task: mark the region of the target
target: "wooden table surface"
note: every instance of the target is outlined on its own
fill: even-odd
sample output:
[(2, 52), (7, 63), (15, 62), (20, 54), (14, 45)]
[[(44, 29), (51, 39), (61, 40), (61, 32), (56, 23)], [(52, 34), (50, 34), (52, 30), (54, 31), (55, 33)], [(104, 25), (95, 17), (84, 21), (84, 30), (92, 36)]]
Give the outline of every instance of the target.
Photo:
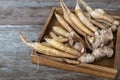
[[(106, 79), (105, 79), (97, 77), (84, 74), (76, 73), (63, 70), (59, 69), (50, 68), (50, 67), (41, 66), (40, 65), (39, 70), (36, 74), (37, 65), (31, 63), (31, 60), (30, 55), (31, 49), (26, 46), (21, 40), (18, 35), (18, 32), (22, 32), (23, 34), (27, 36), (27, 38), (31, 41), (37, 41), (38, 37), (45, 22), (49, 14), (52, 7), (60, 6), (59, 4), (59, 0), (0, 0), (0, 80), (108, 80)], [(120, 0), (84, 0), (87, 1), (92, 7), (97, 8), (102, 8), (106, 10), (111, 14), (120, 15)], [(75, 1), (73, 0), (64, 0), (66, 4), (67, 4), (69, 8), (74, 8), (75, 4)], [(120, 65), (119, 63), (118, 72), (119, 70), (117, 80), (120, 80)], [(120, 60), (119, 58), (119, 62), (120, 64)]]

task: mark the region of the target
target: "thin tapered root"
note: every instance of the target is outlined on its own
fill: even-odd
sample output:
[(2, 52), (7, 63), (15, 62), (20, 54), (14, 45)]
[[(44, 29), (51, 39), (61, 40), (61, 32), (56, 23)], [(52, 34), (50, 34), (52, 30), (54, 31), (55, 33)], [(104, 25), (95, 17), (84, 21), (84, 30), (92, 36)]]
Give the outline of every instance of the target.
[(29, 41), (27, 41), (26, 37), (20, 32), (19, 31), (19, 35), (21, 39), (24, 43), (30, 47), (32, 47), (32, 43), (29, 43)]

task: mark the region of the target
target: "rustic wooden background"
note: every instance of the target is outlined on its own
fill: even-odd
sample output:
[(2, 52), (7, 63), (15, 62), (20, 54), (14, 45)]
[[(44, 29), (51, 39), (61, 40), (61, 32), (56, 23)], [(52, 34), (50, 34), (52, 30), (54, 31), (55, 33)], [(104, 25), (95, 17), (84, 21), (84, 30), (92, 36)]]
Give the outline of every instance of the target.
[[(59, 4), (59, 0), (0, 0), (0, 80), (108, 80), (106, 79), (100, 78), (83, 74), (66, 71), (58, 69), (50, 68), (51, 67), (40, 66), (39, 71), (40, 72), (35, 73), (37, 66), (31, 63), (30, 55), (31, 49), (26, 46), (20, 39), (18, 35), (18, 32), (21, 32), (28, 37), (28, 39), (32, 41), (36, 41), (37, 40), (43, 26), (49, 14), (52, 7), (60, 6)], [(89, 5), (95, 8), (97, 8), (99, 7), (104, 9), (111, 14), (120, 15), (120, 0), (84, 0), (86, 1), (90, 4)], [(74, 8), (75, 4), (75, 0), (64, 0), (66, 4), (67, 4), (69, 8)], [(119, 71), (118, 75), (117, 80), (120, 80), (120, 64), (118, 69)], [(120, 63), (120, 59), (119, 62)]]

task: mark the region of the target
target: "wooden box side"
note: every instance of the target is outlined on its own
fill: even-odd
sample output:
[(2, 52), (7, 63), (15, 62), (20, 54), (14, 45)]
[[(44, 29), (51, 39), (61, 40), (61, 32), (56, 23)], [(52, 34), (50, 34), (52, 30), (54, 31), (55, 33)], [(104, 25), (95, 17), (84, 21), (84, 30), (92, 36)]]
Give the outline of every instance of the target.
[(31, 55), (32, 61), (32, 63), (38, 64), (39, 63), (41, 65), (48, 66), (60, 69), (62, 69), (75, 72), (87, 74), (91, 75), (105, 78), (114, 79), (116, 78), (116, 75), (117, 71), (115, 70), (114, 69), (112, 73), (110, 72), (105, 72), (104, 69), (104, 67), (101, 67), (102, 70), (103, 68), (103, 71), (91, 69), (86, 67), (87, 68), (75, 65), (72, 65), (59, 62), (51, 60), (52, 59), (49, 59), (39, 56), (33, 54)]
[(118, 66), (118, 62), (120, 50), (119, 51), (120, 47), (120, 25), (119, 25), (117, 30), (116, 43), (115, 50), (114, 63), (114, 68), (116, 68), (117, 70)]
[(53, 7), (50, 14), (47, 19), (45, 24), (42, 30), (42, 32), (41, 32), (39, 37), (38, 40), (40, 43), (42, 40), (43, 35), (44, 36), (47, 29), (49, 25), (50, 21), (52, 21), (54, 15), (55, 9), (56, 11), (56, 7)]

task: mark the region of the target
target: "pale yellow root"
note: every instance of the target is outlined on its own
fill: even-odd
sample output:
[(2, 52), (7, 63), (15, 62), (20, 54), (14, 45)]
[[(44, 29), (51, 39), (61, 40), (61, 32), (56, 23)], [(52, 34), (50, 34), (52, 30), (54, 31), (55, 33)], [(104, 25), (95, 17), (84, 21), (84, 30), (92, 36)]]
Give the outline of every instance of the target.
[(112, 17), (116, 19), (120, 19), (120, 16), (111, 15)]
[(58, 21), (66, 31), (70, 32), (74, 32), (76, 37), (81, 40), (81, 38), (71, 27), (59, 14), (55, 13), (55, 15)]
[(84, 14), (87, 18), (91, 18), (91, 16), (88, 12), (84, 12)]
[(55, 33), (51, 31), (50, 33), (49, 31), (49, 34), (51, 38), (55, 38), (58, 37)]
[(81, 53), (85, 53), (86, 49), (85, 51), (85, 48), (83, 44), (79, 42), (75, 42), (75, 45), (74, 43), (73, 48), (81, 52)]
[(68, 53), (60, 51), (55, 49), (42, 44), (38, 42), (30, 43), (28, 42), (24, 36), (20, 33), (19, 34), (19, 35), (24, 43), (35, 50), (42, 54), (48, 55), (51, 56), (60, 57), (73, 58), (77, 58), (77, 57)]
[(52, 38), (57, 41), (62, 42), (68, 42), (68, 38), (65, 38), (61, 36), (57, 36), (54, 32), (51, 31), (49, 34), (51, 38)]
[[(89, 35), (90, 35), (94, 34), (84, 26), (77, 17), (77, 16), (69, 11), (69, 17), (71, 21), (72, 21), (74, 25), (78, 27), (78, 28), (84, 32)], [(70, 10), (67, 8), (67, 5), (66, 7), (64, 3), (62, 4), (65, 6), (66, 10)]]
[(69, 37), (70, 34), (62, 28), (57, 26), (53, 26), (52, 28), (55, 33), (62, 36), (67, 37)]
[(94, 19), (92, 19), (90, 14), (87, 12), (84, 13), (84, 14), (90, 22), (96, 26), (101, 29), (106, 29), (106, 27), (105, 26)]
[(108, 27), (108, 28), (113, 25), (109, 22), (104, 20), (96, 19), (96, 21), (106, 24)]
[(53, 30), (56, 34), (60, 35), (69, 39), (70, 36), (73, 40), (73, 38), (80, 41), (84, 44), (85, 44), (83, 39), (78, 39), (78, 37), (70, 33), (74, 33), (75, 32), (68, 33), (70, 32), (65, 31), (63, 28), (55, 26), (51, 27), (53, 28)]
[(99, 8), (94, 10), (96, 13), (100, 13), (101, 14), (101, 18), (102, 18), (107, 21), (115, 25), (119, 25), (119, 21), (115, 20), (114, 17), (108, 14), (102, 9)]
[(74, 27), (74, 30), (78, 33), (84, 37), (86, 36), (86, 33), (82, 31), (82, 30), (77, 27)]
[(47, 42), (53, 47), (60, 50), (71, 54), (77, 56), (81, 56), (81, 53), (74, 49), (68, 46), (64, 45), (64, 44), (59, 42), (52, 39), (47, 38), (45, 39), (46, 41)]
[(85, 1), (81, 0), (79, 0), (79, 1), (88, 12), (91, 13), (93, 10)]
[(46, 47), (51, 47), (51, 45), (46, 42), (41, 42), (41, 45), (48, 46)]
[(93, 54), (87, 53), (85, 54), (83, 54), (80, 58), (79, 56), (78, 61), (80, 61), (82, 63), (93, 63), (94, 62), (96, 58)]
[(78, 1), (85, 7), (85, 8), (93, 18), (98, 19), (102, 19), (107, 21), (113, 24), (118, 25), (119, 25), (119, 22), (113, 18), (113, 17), (109, 15), (102, 9), (97, 9), (93, 10), (85, 1), (81, 0)]
[(101, 29), (105, 29), (107, 28), (100, 23), (92, 19), (88, 18), (89, 21)]
[(64, 38), (59, 36), (60, 37), (53, 38), (54, 40), (64, 43), (64, 42), (68, 42), (68, 38)]
[(111, 48), (107, 46), (103, 46), (105, 47), (96, 48), (98, 49), (93, 50), (92, 54), (98, 59), (106, 56), (108, 57), (112, 57), (114, 53), (114, 50)]
[(73, 47), (75, 41), (71, 38), (69, 38), (69, 42), (68, 43), (70, 47)]
[(83, 31), (78, 28), (77, 29), (77, 25), (76, 27), (75, 24), (70, 20), (69, 15), (70, 12), (69, 9), (68, 10), (66, 6), (63, 1), (64, 0), (60, 0), (60, 4), (62, 8), (63, 12), (63, 16), (64, 18), (70, 25), (77, 33), (75, 34), (78, 36), (77, 34), (78, 33), (83, 36), (87, 35), (83, 32)]
[(80, 63), (81, 62), (77, 60), (73, 60), (65, 58), (62, 60), (69, 64), (73, 64), (76, 65)]
[(83, 13), (83, 12), (80, 7), (78, 3), (78, 1), (77, 1), (75, 9), (75, 12), (78, 17), (83, 24), (89, 29), (94, 32), (98, 30), (98, 28), (91, 23)]
[(68, 31), (69, 32), (73, 31), (73, 30), (69, 25), (60, 15), (55, 12), (55, 15), (58, 21), (62, 26), (62, 27)]
[(69, 14), (70, 18), (75, 25), (81, 30), (83, 31), (88, 35), (93, 35), (93, 32), (92, 32), (83, 25), (80, 21), (75, 14), (71, 13)]

